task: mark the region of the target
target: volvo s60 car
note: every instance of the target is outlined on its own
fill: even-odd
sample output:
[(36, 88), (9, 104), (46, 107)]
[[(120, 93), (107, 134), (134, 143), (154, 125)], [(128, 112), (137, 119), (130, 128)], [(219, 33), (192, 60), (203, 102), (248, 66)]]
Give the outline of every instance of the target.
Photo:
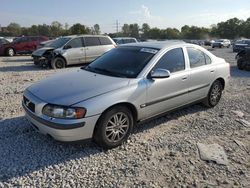
[(229, 64), (223, 59), (217, 57), (198, 45), (184, 43), (184, 42), (169, 42), (146, 42), (123, 45), (113, 49), (103, 55), (87, 66), (73, 71), (58, 74), (43, 80), (29, 87), (25, 90), (22, 103), (28, 119), (38, 131), (55, 139), (61, 141), (74, 141), (88, 139), (92, 139), (101, 146), (107, 148), (115, 147), (123, 143), (127, 139), (136, 123), (177, 108), (196, 102), (202, 102), (210, 107), (216, 106), (220, 99), (229, 77)]

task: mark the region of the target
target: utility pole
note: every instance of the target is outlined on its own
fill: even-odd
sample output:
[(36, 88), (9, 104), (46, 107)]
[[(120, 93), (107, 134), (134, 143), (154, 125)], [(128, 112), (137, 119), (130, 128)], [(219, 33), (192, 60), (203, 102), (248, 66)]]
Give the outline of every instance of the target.
[(116, 21), (116, 32), (118, 35), (119, 27), (119, 23), (117, 19)]

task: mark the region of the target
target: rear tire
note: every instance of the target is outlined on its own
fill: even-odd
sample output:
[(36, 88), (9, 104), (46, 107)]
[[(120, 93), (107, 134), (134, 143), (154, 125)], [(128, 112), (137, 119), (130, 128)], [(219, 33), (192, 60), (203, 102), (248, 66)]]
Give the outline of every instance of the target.
[(243, 70), (245, 66), (245, 62), (244, 59), (240, 58), (239, 60), (238, 58), (237, 65), (237, 66), (239, 70)]
[(66, 66), (66, 61), (62, 58), (60, 57), (56, 57), (53, 61), (52, 59), (51, 65), (53, 69), (59, 69), (67, 67)]
[(15, 52), (13, 48), (8, 48), (6, 51), (6, 55), (11, 57), (15, 55)]
[(120, 145), (127, 140), (133, 129), (134, 123), (134, 119), (130, 110), (124, 106), (117, 106), (113, 108), (112, 108), (104, 113), (100, 118), (97, 123), (94, 134), (94, 141), (100, 146), (104, 148), (109, 149), (116, 147)]
[(216, 80), (212, 85), (206, 98), (203, 102), (204, 105), (208, 107), (212, 107), (216, 106), (219, 102), (221, 98), (223, 89), (222, 84), (219, 80)]

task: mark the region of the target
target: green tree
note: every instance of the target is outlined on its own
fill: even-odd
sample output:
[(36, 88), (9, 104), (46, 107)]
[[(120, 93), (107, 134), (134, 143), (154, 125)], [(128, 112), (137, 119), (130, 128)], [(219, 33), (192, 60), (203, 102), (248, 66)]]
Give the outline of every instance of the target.
[(136, 22), (135, 24), (131, 24), (129, 25), (130, 35), (132, 37), (138, 38), (139, 36), (139, 26)]
[(98, 35), (101, 33), (99, 24), (95, 24), (94, 27), (94, 33)]
[(150, 30), (148, 34), (149, 38), (152, 39), (161, 39), (162, 33), (160, 29), (155, 27), (151, 29)]
[(62, 24), (61, 23), (57, 21), (53, 21), (51, 25), (50, 30), (51, 36), (56, 37), (60, 36), (62, 33), (63, 29), (62, 28)]
[(143, 23), (142, 26), (141, 30), (142, 32), (142, 38), (147, 39), (148, 38), (149, 30), (150, 32), (150, 27), (147, 23)]
[(70, 28), (70, 33), (73, 34), (88, 34), (92, 31), (90, 29), (79, 23), (76, 24), (75, 24), (71, 27)]
[(130, 28), (128, 24), (124, 24), (122, 28), (122, 34), (125, 36), (130, 36)]
[(7, 28), (9, 35), (13, 36), (17, 36), (21, 34), (21, 26), (17, 23), (10, 23), (7, 27)]

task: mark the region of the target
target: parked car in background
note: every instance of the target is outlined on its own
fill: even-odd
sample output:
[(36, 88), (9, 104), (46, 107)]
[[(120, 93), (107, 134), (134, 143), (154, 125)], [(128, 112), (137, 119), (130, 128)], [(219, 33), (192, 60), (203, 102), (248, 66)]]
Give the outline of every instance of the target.
[(237, 53), (236, 57), (235, 57), (237, 61), (237, 65), (238, 69), (242, 70), (246, 70), (250, 71), (250, 48), (246, 48)]
[[(205, 49), (197, 45), (189, 44), (182, 42), (169, 42), (147, 42), (122, 45), (109, 51), (87, 66), (77, 70), (64, 72), (41, 81), (27, 88), (24, 92), (22, 104), (25, 111), (27, 119), (31, 122), (35, 129), (44, 134), (50, 136), (59, 141), (74, 141), (88, 139), (92, 139), (101, 146), (107, 148), (115, 147), (126, 141), (133, 129), (136, 123), (186, 105), (201, 101), (209, 107), (213, 107), (218, 104), (230, 74), (230, 65), (223, 59), (215, 56)], [(78, 39), (82, 37), (78, 36), (73, 39)]]
[(216, 41), (212, 40), (205, 40), (204, 43), (205, 46), (210, 46)]
[(52, 42), (49, 46), (39, 49), (32, 53), (32, 55), (35, 64), (38, 64), (46, 67), (50, 66), (55, 69), (59, 68), (63, 68), (69, 65), (79, 64), (84, 63), (89, 63), (91, 62), (104, 53), (116, 47), (116, 45), (110, 37), (101, 35), (75, 35), (73, 36), (68, 36), (62, 37)]
[(244, 40), (239, 40), (234, 43), (233, 46), (233, 52), (241, 52), (239, 51), (246, 49), (244, 48), (249, 48), (250, 46), (250, 39), (242, 39)]
[(212, 48), (218, 47), (219, 48), (225, 47), (229, 48), (231, 44), (230, 40), (226, 39), (218, 39), (220, 40), (216, 40), (216, 41), (212, 43)]
[(114, 42), (118, 45), (132, 43), (137, 43), (138, 42), (136, 38), (128, 37), (118, 37), (116, 38), (112, 38)]
[(23, 37), (20, 37), (13, 41), (13, 42), (6, 44), (2, 45), (0, 49), (0, 55), (14, 56), (16, 54), (20, 54), (31, 53), (36, 50), (37, 46), (40, 42), (48, 40), (48, 37), (42, 36), (27, 36)]
[(11, 43), (9, 41), (2, 37), (0, 37), (0, 46), (6, 44)]

